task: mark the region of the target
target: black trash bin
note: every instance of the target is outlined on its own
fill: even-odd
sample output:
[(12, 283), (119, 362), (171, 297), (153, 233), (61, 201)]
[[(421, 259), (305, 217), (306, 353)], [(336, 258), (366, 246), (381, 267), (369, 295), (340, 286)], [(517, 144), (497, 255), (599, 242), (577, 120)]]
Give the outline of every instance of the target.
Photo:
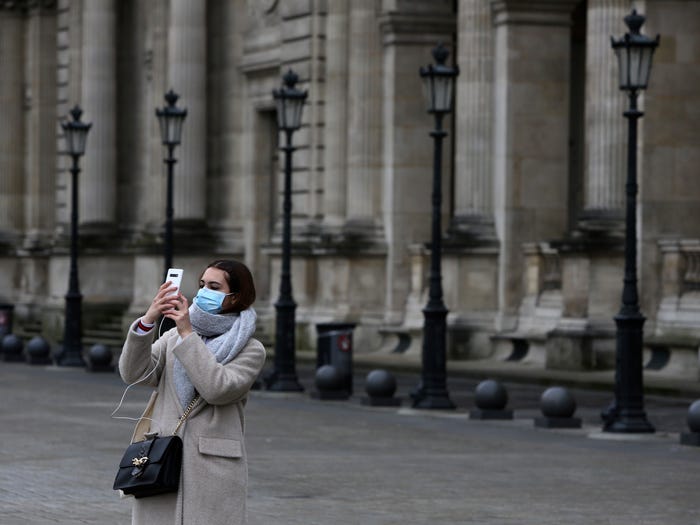
[(13, 313), (14, 305), (10, 304), (0, 303), (0, 338), (8, 334), (11, 334), (13, 330)]
[(353, 368), (352, 364), (353, 350), (353, 331), (356, 325), (355, 323), (321, 323), (316, 325), (318, 335), (317, 346), (317, 369), (324, 365), (330, 365), (336, 368), (342, 379), (342, 390), (347, 392), (348, 396), (352, 395), (353, 391)]

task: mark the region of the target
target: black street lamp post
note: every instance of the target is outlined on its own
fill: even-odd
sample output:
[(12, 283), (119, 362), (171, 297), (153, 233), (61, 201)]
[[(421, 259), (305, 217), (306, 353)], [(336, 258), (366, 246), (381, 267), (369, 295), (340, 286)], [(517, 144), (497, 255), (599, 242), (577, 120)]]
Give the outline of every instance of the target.
[(441, 258), (442, 150), (442, 143), (447, 134), (442, 127), (443, 117), (452, 111), (452, 96), (454, 80), (459, 73), (458, 68), (445, 65), (449, 52), (441, 42), (432, 52), (436, 63), (420, 69), (420, 75), (424, 82), (425, 93), (428, 101), (428, 112), (435, 116), (435, 130), (430, 133), (434, 140), (432, 216), (431, 264), (429, 278), (429, 299), (424, 309), (424, 328), (422, 354), (422, 373), (421, 382), (413, 397), (414, 408), (433, 409), (451, 409), (456, 408), (449, 396), (446, 384), (446, 363), (447, 309), (443, 301), (441, 266)]
[(61, 366), (85, 366), (85, 362), (82, 356), (82, 323), (81, 319), (82, 295), (80, 291), (78, 273), (78, 176), (80, 172), (79, 159), (85, 152), (87, 134), (92, 124), (81, 122), (82, 109), (76, 105), (70, 112), (73, 120), (68, 120), (61, 123), (64, 132), (66, 143), (66, 153), (72, 157), (72, 164), (70, 171), (72, 176), (71, 199), (71, 233), (70, 256), (69, 285), (65, 300), (65, 316), (63, 349), (56, 357), (56, 363)]
[(168, 154), (164, 161), (167, 167), (166, 216), (164, 246), (164, 276), (167, 276), (168, 269), (172, 267), (173, 253), (173, 176), (174, 166), (177, 161), (174, 157), (174, 148), (181, 143), (182, 124), (187, 114), (187, 110), (175, 106), (179, 96), (171, 88), (164, 97), (168, 105), (155, 111), (160, 127), (162, 142), (167, 148)]
[(267, 389), (274, 391), (303, 391), (303, 387), (298, 381), (295, 363), (295, 314), (296, 304), (292, 295), (291, 272), (291, 209), (292, 155), (295, 149), (292, 145), (292, 133), (301, 127), (302, 109), (308, 93), (294, 88), (299, 78), (291, 69), (283, 77), (283, 86), (278, 90), (274, 90), (273, 94), (277, 107), (278, 129), (284, 132), (286, 139), (285, 145), (281, 148), (285, 154), (283, 211), (282, 254), (279, 295), (275, 305), (276, 312), (276, 329), (273, 373), (266, 379)]
[(617, 328), (616, 351), (615, 402), (603, 413), (604, 431), (632, 433), (654, 432), (654, 428), (647, 420), (644, 408), (644, 396), (642, 358), (644, 317), (640, 312), (637, 286), (636, 251), (636, 196), (638, 191), (637, 176), (637, 122), (644, 114), (636, 107), (639, 90), (647, 89), (653, 53), (659, 42), (659, 37), (652, 39), (639, 33), (645, 19), (634, 10), (624, 20), (630, 31), (618, 40), (612, 39), (612, 46), (619, 60), (620, 71), (620, 89), (628, 92), (630, 106), (623, 114), (628, 120), (628, 150), (627, 159), (628, 167), (626, 187), (625, 273), (621, 308), (615, 319)]

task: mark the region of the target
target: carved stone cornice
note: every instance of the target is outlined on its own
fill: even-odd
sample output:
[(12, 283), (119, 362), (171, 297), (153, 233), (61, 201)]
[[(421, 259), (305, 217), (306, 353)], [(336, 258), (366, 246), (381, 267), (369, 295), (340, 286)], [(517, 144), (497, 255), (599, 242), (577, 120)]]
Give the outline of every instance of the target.
[(454, 13), (436, 13), (430, 14), (415, 12), (385, 12), (380, 16), (379, 21), (380, 29), (383, 35), (384, 43), (394, 43), (398, 40), (402, 40), (414, 38), (422, 36), (426, 36), (427, 40), (432, 42), (435, 34), (441, 35), (443, 34), (448, 35), (456, 32), (457, 21)]
[(491, 4), (494, 25), (542, 25), (565, 26), (571, 25), (571, 15), (578, 0), (491, 0)]

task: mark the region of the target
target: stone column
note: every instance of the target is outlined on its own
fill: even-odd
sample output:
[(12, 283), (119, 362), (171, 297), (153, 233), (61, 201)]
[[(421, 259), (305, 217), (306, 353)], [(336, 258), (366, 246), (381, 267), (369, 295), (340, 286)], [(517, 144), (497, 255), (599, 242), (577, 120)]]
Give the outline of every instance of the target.
[(25, 247), (30, 249), (40, 247), (52, 234), (54, 197), (56, 146), (56, 107), (57, 93), (55, 88), (57, 65), (56, 57), (57, 25), (55, 8), (35, 5), (29, 13), (26, 36), (25, 80), (26, 84), (25, 111), (27, 123), (26, 129), (25, 168), (25, 187), (26, 205), (24, 221), (25, 236), (24, 243)]
[(149, 3), (131, 1), (122, 3), (118, 19), (119, 49), (120, 57), (117, 67), (118, 86), (117, 93), (117, 106), (126, 109), (119, 114), (119, 132), (117, 138), (117, 145), (120, 155), (118, 160), (120, 184), (128, 189), (126, 206), (120, 206), (118, 213), (121, 227), (129, 229), (132, 240), (140, 239), (147, 229), (154, 212), (159, 219), (163, 214), (163, 209), (155, 200), (160, 191), (156, 191), (149, 183), (154, 174), (161, 180), (161, 163), (156, 164), (152, 170), (148, 164), (148, 144), (153, 135), (159, 136), (159, 132), (153, 126), (155, 120), (154, 109), (150, 98), (148, 77), (151, 73), (152, 53), (147, 44), (147, 33), (158, 33), (157, 28), (153, 27)]
[[(122, 210), (132, 226), (135, 251), (132, 261), (131, 273), (133, 277), (132, 300), (125, 318), (133, 318), (141, 314), (149, 303), (153, 293), (153, 285), (162, 280), (163, 246), (154, 240), (163, 238), (165, 215), (165, 167), (162, 159), (167, 155), (167, 148), (161, 144), (160, 130), (154, 110), (165, 105), (164, 93), (169, 89), (167, 79), (167, 47), (169, 20), (168, 15), (169, 0), (149, 0), (148, 2), (136, 1), (129, 2), (129, 7), (120, 13), (120, 27), (128, 28), (132, 38), (125, 49), (121, 50), (120, 68), (124, 67), (126, 71), (119, 79), (129, 85), (121, 86), (119, 96), (129, 108), (134, 103), (138, 109), (133, 115), (120, 117), (120, 150), (133, 151), (133, 156), (120, 166), (122, 170), (138, 170), (137, 174), (122, 172), (124, 177), (129, 177), (132, 192), (128, 210)], [(127, 73), (134, 69), (138, 70), (137, 76)], [(176, 264), (178, 252), (176, 243), (175, 248)]]
[(622, 116), (625, 109), (626, 97), (621, 94), (618, 85), (618, 63), (610, 44), (610, 35), (617, 37), (624, 30), (623, 18), (629, 11), (629, 0), (589, 0), (587, 12), (585, 119), (586, 125), (584, 178), (584, 207), (579, 224), (584, 229), (603, 230), (622, 226), (625, 197), (624, 183), (626, 172), (626, 121)]
[(323, 214), (323, 228), (332, 232), (337, 230), (345, 223), (346, 203), (348, 120), (348, 61), (349, 45), (348, 41), (349, 25), (348, 9), (350, 0), (338, 0), (329, 3), (327, 17), (326, 67), (325, 122)]
[[(247, 18), (241, 14), (246, 8), (245, 0), (220, 0), (208, 3), (210, 25), (206, 31), (210, 40), (210, 49), (214, 50), (209, 58), (211, 77), (209, 95), (210, 99), (216, 101), (208, 112), (210, 116), (209, 133), (209, 157), (214, 163), (209, 170), (210, 176), (216, 177), (222, 190), (211, 196), (209, 222), (215, 229), (218, 245), (230, 252), (244, 254), (246, 264), (254, 271), (258, 261), (258, 244), (264, 235), (260, 230), (260, 216), (269, 217), (268, 210), (262, 210), (258, 203), (259, 199), (256, 183), (261, 174), (255, 169), (246, 169), (241, 138), (243, 109), (245, 105), (245, 79), (240, 67), (243, 55), (243, 47), (246, 40)], [(256, 147), (256, 155), (263, 155)]]
[[(411, 262), (409, 246), (431, 241), (431, 207), (433, 144), (430, 133), (434, 128), (434, 119), (426, 111), (426, 103), (423, 96), (419, 68), (432, 62), (431, 51), (440, 40), (450, 45), (456, 22), (450, 5), (442, 3), (431, 11), (427, 5), (415, 3), (413, 7), (417, 11), (401, 11), (387, 10), (380, 18), (383, 42), (383, 118), (383, 222), (387, 248), (386, 277), (386, 306), (385, 323), (399, 323), (404, 321), (406, 302), (411, 289)], [(450, 155), (449, 140), (444, 143), (443, 158), (443, 174), (447, 177)], [(443, 203), (450, 203), (449, 184), (443, 183)], [(445, 129), (450, 129), (450, 120), (444, 123)]]
[[(145, 85), (143, 126), (142, 132), (145, 142), (141, 162), (145, 170), (138, 182), (139, 196), (136, 213), (141, 217), (140, 227), (151, 235), (163, 236), (165, 217), (166, 185), (166, 168), (163, 160), (167, 154), (167, 148), (162, 145), (160, 129), (155, 113), (155, 108), (161, 108), (165, 105), (164, 94), (169, 89), (168, 74), (168, 35), (169, 21), (168, 14), (169, 0), (152, 0), (148, 2), (137, 2), (140, 20), (143, 25), (143, 52), (144, 68), (143, 72)], [(179, 147), (175, 155), (179, 155)]]
[(350, 16), (348, 70), (347, 173), (347, 228), (351, 231), (371, 235), (378, 222), (380, 174), (381, 167), (381, 44), (374, 0), (353, 0), (350, 4)]
[(460, 0), (459, 6), (457, 63), (460, 67), (460, 74), (457, 79), (456, 105), (460, 115), (455, 125), (455, 180), (454, 213), (451, 230), (454, 234), (464, 233), (480, 237), (493, 235), (492, 145), (493, 139), (492, 127), (493, 117), (493, 30), (490, 5), (482, 0)]
[(82, 2), (82, 66), (81, 85), (82, 95), (79, 103), (84, 111), (82, 120), (93, 124), (88, 136), (85, 155), (81, 161), (81, 173), (79, 179), (79, 218), (81, 223), (100, 228), (114, 225), (116, 218), (116, 78), (116, 11), (115, 0), (91, 0)]
[(0, 127), (0, 240), (13, 241), (22, 228), (23, 178), (24, 100), (25, 96), (23, 76), (23, 32), (24, 22), (19, 8), (5, 7), (0, 3), (0, 70), (3, 74), (0, 78), (0, 105), (3, 123)]
[(571, 10), (576, 2), (548, 0), (529, 1), (521, 0), (499, 0), (491, 2), (496, 30), (495, 38), (494, 171), (495, 222), (500, 244), (497, 330), (515, 329), (518, 308), (523, 295), (522, 282), (523, 261), (522, 246), (524, 242), (533, 242), (562, 237), (567, 230), (570, 39)]
[(178, 106), (187, 108), (188, 113), (183, 126), (182, 143), (174, 151), (179, 162), (175, 165), (174, 180), (174, 219), (204, 220), (206, 211), (206, 153), (207, 131), (206, 109), (207, 63), (206, 49), (207, 45), (206, 2), (186, 0), (170, 0), (170, 24), (168, 32), (168, 86), (181, 96), (178, 102)]

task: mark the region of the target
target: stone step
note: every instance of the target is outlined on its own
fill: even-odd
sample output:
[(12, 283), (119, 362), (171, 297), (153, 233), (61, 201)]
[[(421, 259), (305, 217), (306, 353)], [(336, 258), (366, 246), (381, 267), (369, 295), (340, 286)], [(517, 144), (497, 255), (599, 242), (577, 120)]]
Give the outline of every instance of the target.
[(41, 331), (42, 327), (40, 322), (28, 322), (19, 324), (17, 322), (13, 327), (13, 334), (21, 338), (28, 340), (36, 336), (41, 335)]

